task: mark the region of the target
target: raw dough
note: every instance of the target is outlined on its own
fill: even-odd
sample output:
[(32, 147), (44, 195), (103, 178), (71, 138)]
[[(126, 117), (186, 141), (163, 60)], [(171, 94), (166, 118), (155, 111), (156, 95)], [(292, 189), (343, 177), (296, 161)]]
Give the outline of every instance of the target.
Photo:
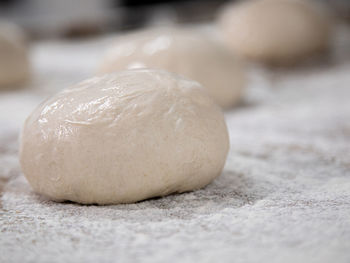
[(229, 139), (224, 117), (221, 111), (198, 83), (164, 71), (140, 69), (126, 71), (89, 79), (70, 89), (66, 89), (40, 105), (26, 120), (22, 134), (20, 150), (20, 160), (23, 172), (35, 191), (58, 201), (69, 200), (86, 204), (113, 204), (134, 202), (152, 197), (193, 190), (205, 186), (221, 173), (229, 148)]
[(304, 58), (313, 53), (326, 49), (328, 45), (330, 32), (328, 19), (318, 6), (312, 5), (310, 1), (287, 0), (254, 0), (231, 5), (225, 9), (221, 15), (219, 20), (223, 35), (223, 39), (227, 46), (237, 53), (252, 59), (274, 64), (287, 64), (294, 63)]
[(19, 28), (12, 24), (2, 23), (0, 26), (0, 88), (8, 88), (15, 87), (21, 84), (29, 78), (29, 63), (27, 51), (24, 39), (25, 38), (23, 32)]
[(180, 74), (201, 83), (217, 103), (224, 108), (228, 108), (237, 102), (241, 96), (245, 81), (244, 71), (242, 67), (242, 63), (235, 57), (216, 43), (211, 40), (203, 34), (194, 30), (174, 28), (160, 28), (136, 33), (121, 37), (111, 48), (107, 53), (99, 69), (99, 73), (107, 73), (124, 69), (139, 68), (152, 68), (161, 69)]

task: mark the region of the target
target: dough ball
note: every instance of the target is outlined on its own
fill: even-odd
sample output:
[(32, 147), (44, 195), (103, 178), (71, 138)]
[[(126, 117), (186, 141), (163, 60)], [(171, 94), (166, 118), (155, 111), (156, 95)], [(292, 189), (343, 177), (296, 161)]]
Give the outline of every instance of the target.
[(0, 24), (0, 88), (8, 88), (17, 86), (29, 79), (29, 62), (28, 57), (27, 50), (24, 39), (25, 39), (24, 35), (19, 28), (14, 25), (10, 24)]
[(156, 196), (162, 196), (172, 193), (189, 191), (203, 187), (221, 174), (229, 148), (229, 139), (224, 117), (220, 109), (207, 94), (200, 84), (167, 72), (156, 70), (138, 69), (111, 74), (86, 80), (72, 88), (64, 90), (38, 106), (25, 122), (21, 138), (20, 159), (23, 172), (35, 191), (58, 201), (69, 200), (85, 204), (113, 204), (134, 202)]
[(226, 8), (221, 15), (219, 20), (223, 34), (223, 38), (228, 47), (237, 53), (252, 59), (272, 64), (291, 64), (312, 54), (326, 49), (328, 45), (330, 32), (328, 19), (318, 6), (314, 6), (311, 2), (307, 1), (291, 0), (253, 0), (240, 3)]
[(121, 37), (111, 48), (107, 53), (99, 69), (99, 73), (108, 73), (124, 69), (143, 68), (149, 68), (162, 69), (179, 74), (199, 82), (206, 88), (213, 99), (223, 108), (228, 108), (237, 102), (240, 98), (245, 81), (242, 65), (238, 59), (234, 57), (227, 51), (204, 35), (194, 30), (176, 29), (169, 29), (163, 28), (135, 33)]

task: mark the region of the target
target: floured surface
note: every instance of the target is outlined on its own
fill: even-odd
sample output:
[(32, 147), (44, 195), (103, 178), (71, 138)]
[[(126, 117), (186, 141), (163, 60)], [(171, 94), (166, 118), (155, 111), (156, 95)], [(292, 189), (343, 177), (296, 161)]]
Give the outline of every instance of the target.
[[(129, 205), (107, 206), (82, 206), (70, 203), (54, 203), (34, 194), (21, 174), (17, 159), (17, 140), (18, 130), (23, 120), (30, 111), (43, 97), (38, 95), (40, 89), (47, 91), (45, 96), (59, 87), (57, 80), (66, 83), (78, 81), (93, 72), (93, 62), (99, 57), (94, 45), (84, 45), (86, 54), (85, 68), (67, 71), (57, 69), (45, 60), (45, 56), (58, 57), (64, 60), (52, 43), (38, 45), (33, 54), (39, 72), (46, 72), (51, 78), (39, 75), (35, 81), (40, 84), (30, 90), (0, 94), (0, 262), (215, 262), (312, 262), (350, 262), (350, 232), (350, 62), (345, 44), (350, 48), (348, 41), (335, 51), (336, 61), (327, 61), (325, 66), (274, 72), (260, 69), (253, 70), (251, 84), (246, 96), (246, 104), (226, 114), (231, 141), (231, 148), (224, 174), (206, 188), (195, 192), (155, 199)], [(77, 45), (60, 44), (66, 54), (67, 61), (85, 57), (83, 51), (77, 53), (72, 46)]]

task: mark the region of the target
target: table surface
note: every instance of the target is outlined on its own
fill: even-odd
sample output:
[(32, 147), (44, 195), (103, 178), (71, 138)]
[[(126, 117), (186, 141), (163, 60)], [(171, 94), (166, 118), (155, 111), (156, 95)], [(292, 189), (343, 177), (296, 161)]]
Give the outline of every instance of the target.
[(17, 154), (19, 131), (24, 120), (35, 106), (46, 97), (80, 80), (92, 75), (105, 47), (110, 43), (111, 37), (81, 41), (47, 41), (34, 44), (30, 54), (33, 64), (33, 79), (24, 90), (0, 92), (0, 262), (217, 262), (350, 262), (350, 36), (350, 28), (342, 25), (335, 31), (335, 40), (329, 53), (311, 62), (290, 69), (272, 69), (256, 66), (249, 67), (249, 82), (241, 105), (225, 113), (230, 135), (231, 147), (225, 168), (221, 176), (205, 188), (197, 191), (144, 201), (135, 204), (106, 206), (84, 206), (72, 203), (56, 203), (34, 194), (20, 171)]

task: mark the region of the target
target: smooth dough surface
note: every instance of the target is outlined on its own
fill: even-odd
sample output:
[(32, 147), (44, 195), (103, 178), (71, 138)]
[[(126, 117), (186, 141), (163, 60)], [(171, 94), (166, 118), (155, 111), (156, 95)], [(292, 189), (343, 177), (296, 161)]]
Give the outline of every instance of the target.
[(235, 52), (251, 59), (273, 64), (289, 64), (294, 63), (306, 57), (311, 54), (319, 52), (327, 48), (330, 36), (330, 27), (328, 17), (313, 2), (305, 0), (251, 0), (229, 6), (225, 8), (219, 18), (219, 24), (223, 35), (223, 39), (227, 46)]
[(108, 73), (124, 69), (141, 68), (149, 68), (162, 69), (179, 74), (199, 82), (206, 88), (211, 96), (221, 107), (226, 108), (230, 107), (238, 101), (241, 95), (245, 82), (245, 77), (242, 63), (229, 52), (203, 34), (194, 30), (174, 28), (160, 28), (158, 29), (148, 30), (135, 33), (120, 37), (107, 53), (99, 69), (99, 73)]
[(29, 73), (30, 69), (27, 49), (24, 42), (24, 36), (22, 31), (16, 26), (12, 24), (4, 23), (0, 23), (0, 88), (8, 88), (15, 87), (29, 79)]
[(86, 204), (112, 204), (136, 202), (147, 198), (198, 189), (208, 184), (221, 173), (225, 162), (229, 147), (228, 133), (223, 114), (199, 83), (164, 71), (140, 69), (119, 72), (89, 79), (69, 89), (64, 90), (38, 106), (25, 122), (21, 137), (20, 156), (22, 171), (35, 191), (58, 201), (69, 200)]

